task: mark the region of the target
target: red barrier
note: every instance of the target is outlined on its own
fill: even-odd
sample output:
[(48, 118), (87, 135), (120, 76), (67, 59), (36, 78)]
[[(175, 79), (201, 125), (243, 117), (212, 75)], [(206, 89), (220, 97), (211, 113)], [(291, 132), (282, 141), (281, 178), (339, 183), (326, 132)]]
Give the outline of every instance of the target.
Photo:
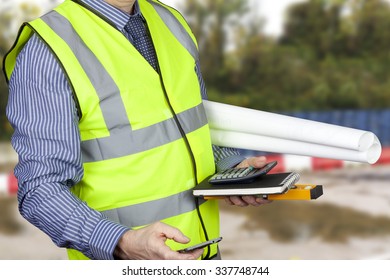
[(342, 168), (344, 166), (344, 162), (340, 160), (329, 159), (319, 158), (314, 157), (311, 159), (311, 163), (312, 167), (311, 170), (329, 170)]
[(8, 180), (8, 190), (9, 194), (16, 194), (18, 190), (18, 183), (16, 178), (12, 172), (10, 175), (9, 173)]
[(14, 195), (16, 194), (18, 189), (18, 185), (17, 180), (13, 174), (14, 173), (9, 173), (11, 174), (0, 174), (0, 196), (4, 195), (8, 196), (9, 195)]
[(384, 147), (386, 148), (382, 148), (382, 152), (381, 156), (375, 165), (386, 164), (390, 163), (390, 147)]

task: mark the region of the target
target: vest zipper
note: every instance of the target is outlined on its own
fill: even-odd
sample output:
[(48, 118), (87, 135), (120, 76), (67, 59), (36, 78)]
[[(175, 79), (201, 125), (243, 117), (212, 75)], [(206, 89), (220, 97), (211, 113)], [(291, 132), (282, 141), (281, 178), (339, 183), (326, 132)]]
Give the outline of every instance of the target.
[[(157, 71), (160, 78), (160, 82), (163, 90), (164, 96), (168, 104), (170, 110), (173, 116), (173, 118), (184, 141), (190, 156), (191, 161), (192, 163), (194, 176), (195, 180), (195, 184), (198, 184), (197, 169), (195, 157), (191, 148), (189, 141), (181, 124), (175, 112), (171, 103), (164, 83), (158, 58), (156, 52)], [(152, 38), (146, 19), (141, 15), (143, 21), (145, 25), (146, 30), (151, 41), (153, 46), (154, 51), (155, 49), (154, 44)]]

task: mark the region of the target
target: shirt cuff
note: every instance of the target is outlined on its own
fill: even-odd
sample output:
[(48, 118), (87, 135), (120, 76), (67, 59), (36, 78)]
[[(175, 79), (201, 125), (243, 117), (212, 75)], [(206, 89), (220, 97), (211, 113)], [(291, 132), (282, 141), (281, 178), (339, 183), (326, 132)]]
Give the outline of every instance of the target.
[(119, 224), (110, 221), (103, 218), (97, 225), (91, 237), (90, 242), (90, 249), (94, 259), (103, 260), (114, 260), (113, 254), (116, 247), (120, 239), (125, 232), (129, 230), (129, 228)]
[(217, 166), (217, 171), (221, 171), (234, 167), (246, 159), (246, 158), (240, 155), (233, 155), (222, 159), (216, 164)]

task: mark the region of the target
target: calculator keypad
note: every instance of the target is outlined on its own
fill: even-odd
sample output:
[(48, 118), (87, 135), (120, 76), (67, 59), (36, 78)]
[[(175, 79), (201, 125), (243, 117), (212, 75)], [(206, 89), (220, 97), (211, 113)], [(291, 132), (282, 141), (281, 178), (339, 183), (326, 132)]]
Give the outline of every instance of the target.
[(209, 179), (209, 183), (214, 184), (240, 183), (249, 183), (253, 181), (257, 177), (265, 174), (269, 172), (278, 162), (274, 161), (267, 164), (261, 168), (255, 168), (251, 166), (244, 168), (232, 168), (219, 172), (214, 175)]

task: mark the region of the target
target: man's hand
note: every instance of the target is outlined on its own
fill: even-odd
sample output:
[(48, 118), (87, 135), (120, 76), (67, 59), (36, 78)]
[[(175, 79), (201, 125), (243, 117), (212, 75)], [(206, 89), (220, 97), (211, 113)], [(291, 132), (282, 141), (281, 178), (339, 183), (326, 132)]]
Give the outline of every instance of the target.
[[(241, 207), (245, 207), (250, 205), (253, 206), (261, 206), (261, 205), (270, 203), (271, 201), (258, 197), (254, 196), (230, 196), (225, 198), (226, 203), (237, 206)], [(260, 168), (266, 165), (267, 161), (266, 157), (262, 156), (258, 157), (252, 157), (248, 158), (243, 161), (238, 165), (237, 164), (237, 168), (245, 168), (251, 166), (255, 167), (256, 168)]]
[(166, 239), (171, 239), (179, 243), (186, 244), (190, 241), (189, 238), (183, 235), (180, 230), (163, 223), (158, 222), (144, 228), (137, 230), (129, 230), (120, 239), (114, 252), (114, 256), (119, 259), (130, 260), (197, 260), (202, 254), (204, 249), (200, 249), (187, 253), (181, 253), (171, 250), (165, 243)]

